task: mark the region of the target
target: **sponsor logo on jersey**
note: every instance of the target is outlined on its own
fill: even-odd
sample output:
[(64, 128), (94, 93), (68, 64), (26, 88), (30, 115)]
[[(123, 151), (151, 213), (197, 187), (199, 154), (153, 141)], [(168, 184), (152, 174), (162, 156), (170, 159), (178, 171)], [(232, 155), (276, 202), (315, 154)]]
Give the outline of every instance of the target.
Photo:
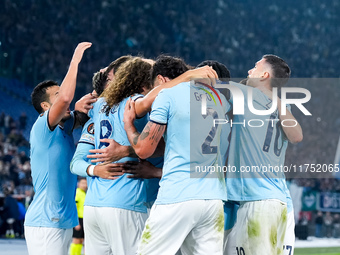
[(88, 133), (93, 135), (94, 133), (94, 123), (92, 123), (87, 127), (87, 131)]

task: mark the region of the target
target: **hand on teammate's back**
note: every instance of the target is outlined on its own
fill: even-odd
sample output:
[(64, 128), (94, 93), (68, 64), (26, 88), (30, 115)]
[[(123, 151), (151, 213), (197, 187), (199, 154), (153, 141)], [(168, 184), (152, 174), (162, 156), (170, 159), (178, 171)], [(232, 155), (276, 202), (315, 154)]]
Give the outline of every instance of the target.
[(94, 176), (100, 177), (100, 178), (113, 180), (118, 179), (121, 175), (125, 174), (123, 172), (125, 163), (101, 163), (103, 164), (96, 165), (94, 169)]
[(141, 160), (140, 162), (130, 161), (126, 162), (125, 166), (124, 167), (123, 173), (125, 173), (132, 174), (127, 176), (127, 178), (142, 178), (146, 179), (157, 178), (161, 178), (162, 174), (162, 169), (160, 168), (155, 167), (154, 165), (149, 162), (145, 160)]
[(75, 110), (80, 111), (78, 112), (83, 112), (83, 113), (87, 114), (89, 110), (93, 108), (92, 104), (97, 101), (97, 98), (90, 93), (88, 94), (87, 94), (77, 101), (75, 105)]
[(130, 124), (132, 124), (136, 118), (135, 105), (135, 101), (134, 101), (130, 98), (129, 98), (125, 106), (124, 115), (123, 121), (125, 125)]
[(106, 147), (102, 149), (93, 149), (89, 151), (92, 155), (88, 155), (87, 158), (92, 158), (91, 162), (95, 163), (100, 162), (113, 162), (117, 161), (122, 158), (129, 156), (132, 156), (132, 150), (130, 146), (123, 146), (116, 142), (115, 140), (111, 139), (100, 139), (100, 142), (105, 143), (109, 143), (109, 146)]

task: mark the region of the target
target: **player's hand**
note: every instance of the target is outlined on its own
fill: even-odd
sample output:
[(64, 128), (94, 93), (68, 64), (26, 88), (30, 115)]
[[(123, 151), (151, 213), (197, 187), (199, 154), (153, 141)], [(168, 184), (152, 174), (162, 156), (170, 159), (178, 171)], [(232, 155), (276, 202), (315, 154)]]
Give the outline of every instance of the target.
[(75, 230), (80, 231), (81, 227), (82, 226), (78, 225), (74, 227)]
[(123, 120), (124, 124), (132, 124), (136, 118), (135, 107), (135, 101), (130, 98), (129, 98), (127, 102), (125, 107), (124, 116)]
[(125, 163), (104, 163), (102, 164), (96, 165), (94, 169), (94, 175), (104, 179), (114, 180), (119, 178), (120, 176), (124, 174), (123, 172)]
[(90, 93), (88, 94), (87, 94), (77, 101), (75, 105), (75, 110), (80, 111), (78, 112), (83, 112), (83, 113), (87, 114), (89, 110), (93, 108), (92, 104), (97, 101), (97, 98)]
[(208, 66), (204, 66), (199, 68), (187, 71), (188, 73), (189, 80), (194, 80), (205, 84), (212, 85), (212, 86), (216, 84), (216, 80), (218, 79), (218, 76), (216, 72), (212, 67)]
[(73, 62), (77, 64), (79, 64), (82, 59), (84, 51), (92, 46), (92, 43), (88, 42), (81, 42), (83, 43), (79, 43), (76, 48), (73, 55), (71, 63), (72, 62)]
[(149, 162), (145, 160), (141, 160), (140, 162), (130, 161), (126, 162), (125, 166), (124, 167), (123, 173), (125, 173), (132, 174), (127, 176), (129, 178), (142, 178), (146, 179), (155, 178), (161, 178), (162, 174), (162, 170), (161, 168), (157, 168), (154, 166)]
[(101, 149), (93, 149), (88, 152), (93, 153), (92, 155), (88, 155), (87, 158), (92, 158), (91, 162), (95, 163), (98, 162), (114, 162), (124, 157), (125, 157), (129, 156), (130, 152), (130, 146), (123, 146), (116, 142), (115, 140), (111, 139), (100, 139), (100, 142), (107, 143), (110, 145), (105, 148)]

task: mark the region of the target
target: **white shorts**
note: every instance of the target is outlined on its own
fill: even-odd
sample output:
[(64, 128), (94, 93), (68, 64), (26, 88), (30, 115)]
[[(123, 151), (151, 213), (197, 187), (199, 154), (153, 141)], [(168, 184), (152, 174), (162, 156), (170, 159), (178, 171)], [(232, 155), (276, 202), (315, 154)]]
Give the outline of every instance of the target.
[(118, 208), (106, 207), (98, 207), (84, 206), (84, 213), (83, 217), (85, 238), (86, 255), (107, 255), (112, 254), (127, 255), (136, 254), (137, 246), (141, 236), (147, 216), (147, 214)]
[(250, 254), (255, 255), (263, 255), (282, 254), (283, 250), (283, 243), (285, 235), (287, 222), (287, 208), (286, 204), (278, 200), (271, 200), (250, 201), (242, 202), (238, 210), (236, 223), (228, 237), (227, 248), (227, 254), (234, 255), (246, 255)]
[(294, 210), (293, 210), (287, 214), (287, 225), (286, 232), (283, 244), (284, 244), (283, 248), (284, 250), (283, 255), (292, 255), (294, 254), (295, 240), (295, 227)]
[(34, 227), (24, 226), (25, 233), (25, 237), (29, 255), (49, 255), (53, 254), (60, 255), (68, 255), (69, 247), (71, 243), (73, 230), (72, 228), (68, 229), (51, 228), (43, 227)]
[(224, 219), (223, 206), (222, 200), (193, 200), (189, 201), (165, 205), (153, 205), (148, 219), (145, 226), (138, 248), (138, 254), (149, 255), (155, 254), (156, 255), (174, 255), (181, 248), (182, 255), (191, 254), (217, 254), (221, 255), (223, 248)]

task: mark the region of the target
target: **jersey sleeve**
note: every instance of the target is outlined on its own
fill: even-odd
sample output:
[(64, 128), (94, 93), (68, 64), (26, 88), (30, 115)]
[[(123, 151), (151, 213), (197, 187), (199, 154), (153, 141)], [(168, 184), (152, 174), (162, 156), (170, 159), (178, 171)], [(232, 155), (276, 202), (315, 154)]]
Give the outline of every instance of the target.
[(81, 136), (79, 140), (79, 143), (87, 143), (87, 144), (95, 146), (94, 129), (94, 123), (92, 119), (89, 119), (84, 126), (82, 130), (82, 132)]
[(95, 149), (95, 146), (87, 143), (78, 143), (78, 145), (71, 162), (70, 167), (72, 173), (79, 176), (88, 177), (87, 170), (88, 166), (91, 165), (88, 158), (86, 156), (90, 154), (88, 150)]
[(163, 124), (161, 125), (167, 124), (169, 118), (170, 108), (170, 103), (171, 99), (167, 92), (167, 89), (163, 89), (158, 95), (155, 99), (152, 106), (152, 110), (150, 116), (150, 121), (154, 122), (158, 124)]

